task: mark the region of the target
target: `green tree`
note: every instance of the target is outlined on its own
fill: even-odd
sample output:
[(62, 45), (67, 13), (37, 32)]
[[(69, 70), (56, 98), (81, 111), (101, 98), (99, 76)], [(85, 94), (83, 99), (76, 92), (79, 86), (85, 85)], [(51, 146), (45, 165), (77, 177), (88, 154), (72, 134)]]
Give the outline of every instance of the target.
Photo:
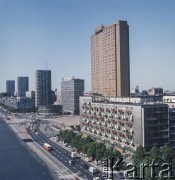
[(113, 159), (115, 161), (118, 159), (122, 157), (121, 153), (113, 148), (114, 147), (111, 147), (107, 149), (106, 150), (104, 154), (104, 157), (109, 159), (112, 160)]
[(133, 154), (132, 157), (133, 161), (136, 166), (139, 166), (141, 162), (142, 163), (144, 160), (144, 158), (146, 154), (144, 149), (141, 145), (139, 146), (138, 146), (136, 150)]
[(168, 145), (164, 145), (161, 149), (160, 147), (160, 153), (161, 159), (164, 161), (162, 162), (173, 163), (174, 160), (175, 162), (175, 151), (170, 147)]
[(133, 163), (135, 167), (136, 165), (136, 171), (137, 169), (136, 175), (139, 176), (140, 176), (140, 164), (143, 163), (144, 163), (145, 159), (144, 158), (146, 157), (146, 153), (144, 148), (140, 145), (141, 146), (138, 146), (136, 150), (132, 155)]
[(150, 160), (151, 161), (154, 159), (156, 163), (160, 164), (162, 160), (161, 159), (160, 149), (155, 146), (150, 150), (149, 154)]
[(79, 148), (81, 145), (81, 136), (80, 135), (76, 135), (76, 137), (75, 135), (71, 142), (71, 145), (74, 147)]
[(96, 143), (96, 160), (98, 160), (96, 161), (103, 160), (104, 155), (106, 150), (106, 147), (104, 143)]
[(58, 135), (58, 139), (63, 140), (65, 142), (70, 144), (76, 135), (73, 131), (67, 130), (62, 130), (58, 133), (57, 137)]
[(90, 144), (89, 142), (87, 149), (88, 147), (87, 152), (87, 156), (92, 158), (92, 160), (94, 160), (96, 156), (96, 142), (91, 142)]
[(171, 163), (172, 169), (172, 175), (170, 176), (175, 176), (175, 152), (170, 146), (166, 145), (165, 145), (161, 148), (160, 149), (160, 154), (162, 161), (162, 163), (168, 163), (170, 165)]

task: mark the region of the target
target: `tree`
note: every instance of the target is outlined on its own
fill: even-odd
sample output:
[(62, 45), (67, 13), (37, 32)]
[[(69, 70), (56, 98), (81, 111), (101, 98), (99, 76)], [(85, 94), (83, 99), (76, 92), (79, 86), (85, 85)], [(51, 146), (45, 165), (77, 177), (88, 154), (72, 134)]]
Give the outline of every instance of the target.
[(168, 163), (170, 165), (171, 163), (172, 169), (172, 176), (174, 176), (175, 174), (175, 152), (170, 146), (166, 145), (165, 145), (161, 148), (160, 149), (160, 155), (163, 163)]
[(71, 144), (73, 147), (80, 148), (81, 144), (81, 136), (80, 135), (76, 135), (76, 137), (75, 135), (71, 142)]
[(156, 163), (160, 164), (162, 160), (161, 159), (160, 149), (155, 146), (150, 150), (149, 154), (150, 160), (151, 161), (154, 159)]
[(146, 154), (145, 155), (145, 151), (144, 148), (140, 145), (140, 147), (139, 145), (134, 153), (133, 152), (132, 158), (135, 165), (137, 166), (141, 165), (139, 164), (142, 163)]
[(73, 131), (67, 130), (62, 130), (58, 133), (57, 137), (58, 135), (58, 139), (62, 140), (67, 143), (71, 143), (74, 138), (76, 135)]
[(87, 149), (88, 147), (87, 151), (87, 155), (88, 157), (92, 157), (92, 160), (94, 160), (96, 156), (96, 142), (91, 142), (90, 144), (89, 142)]
[(175, 161), (175, 152), (172, 148), (167, 145), (165, 145), (161, 148), (160, 149), (160, 154), (161, 158), (164, 162), (171, 163), (174, 161)]
[(104, 143), (96, 143), (96, 161), (103, 160), (104, 154), (106, 150), (106, 145), (105, 147)]
[(104, 157), (109, 159), (112, 160), (113, 159), (115, 161), (118, 159), (122, 157), (120, 152), (116, 150), (112, 147), (111, 147), (107, 149), (106, 150), (104, 154)]

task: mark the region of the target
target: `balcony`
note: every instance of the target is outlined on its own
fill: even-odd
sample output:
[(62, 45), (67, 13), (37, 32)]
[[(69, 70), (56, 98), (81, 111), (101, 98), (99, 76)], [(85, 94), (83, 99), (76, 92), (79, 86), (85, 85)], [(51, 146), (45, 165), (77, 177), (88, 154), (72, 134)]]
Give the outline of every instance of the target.
[(125, 115), (122, 115), (122, 120), (125, 120), (126, 119)]
[(107, 136), (110, 138), (113, 136), (110, 134)]
[(131, 122), (132, 120), (133, 122), (133, 114), (131, 114), (129, 118)]
[(114, 117), (117, 118), (120, 116), (117, 114), (115, 114)]

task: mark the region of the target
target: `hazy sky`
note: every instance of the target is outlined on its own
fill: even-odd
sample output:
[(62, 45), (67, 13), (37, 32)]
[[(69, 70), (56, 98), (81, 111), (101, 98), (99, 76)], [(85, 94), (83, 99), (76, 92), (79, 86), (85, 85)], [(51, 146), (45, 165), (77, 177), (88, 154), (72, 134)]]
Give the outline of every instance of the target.
[(95, 27), (101, 24), (110, 25), (120, 20), (127, 20), (130, 27), (130, 59), (131, 81), (131, 89), (138, 85), (142, 89), (147, 89), (151, 87), (162, 87), (166, 90), (175, 90), (175, 11), (175, 0), (166, 0), (0, 0), (0, 92), (5, 90), (5, 82), (7, 79), (16, 81), (18, 76), (29, 76), (29, 86), (32, 91), (35, 87), (35, 71), (38, 69), (45, 69), (47, 60), (48, 68), (52, 70), (52, 89), (56, 88), (60, 89), (60, 85), (62, 77), (73, 77), (85, 79), (86, 90), (90, 90), (91, 69), (90, 68), (91, 57), (90, 50), (90, 37), (94, 32)]

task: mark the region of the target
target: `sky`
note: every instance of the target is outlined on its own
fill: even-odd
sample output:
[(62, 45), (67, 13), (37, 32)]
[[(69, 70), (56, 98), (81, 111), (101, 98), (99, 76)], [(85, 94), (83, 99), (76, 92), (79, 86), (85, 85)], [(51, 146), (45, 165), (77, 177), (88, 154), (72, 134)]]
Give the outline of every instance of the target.
[(163, 0), (0, 0), (0, 92), (5, 91), (6, 80), (17, 80), (18, 76), (29, 76), (29, 90), (35, 90), (35, 71), (39, 69), (46, 69), (46, 60), (48, 69), (52, 70), (52, 89), (60, 89), (61, 81), (63, 77), (72, 77), (85, 79), (85, 87), (86, 91), (91, 90), (91, 51), (90, 36), (94, 34), (95, 27), (102, 24), (107, 25), (111, 25), (119, 20), (127, 20), (130, 30), (130, 67), (131, 89), (135, 88), (137, 84), (141, 90), (153, 87), (162, 87), (166, 90), (175, 90), (175, 69), (175, 1), (171, 0), (167, 1)]

